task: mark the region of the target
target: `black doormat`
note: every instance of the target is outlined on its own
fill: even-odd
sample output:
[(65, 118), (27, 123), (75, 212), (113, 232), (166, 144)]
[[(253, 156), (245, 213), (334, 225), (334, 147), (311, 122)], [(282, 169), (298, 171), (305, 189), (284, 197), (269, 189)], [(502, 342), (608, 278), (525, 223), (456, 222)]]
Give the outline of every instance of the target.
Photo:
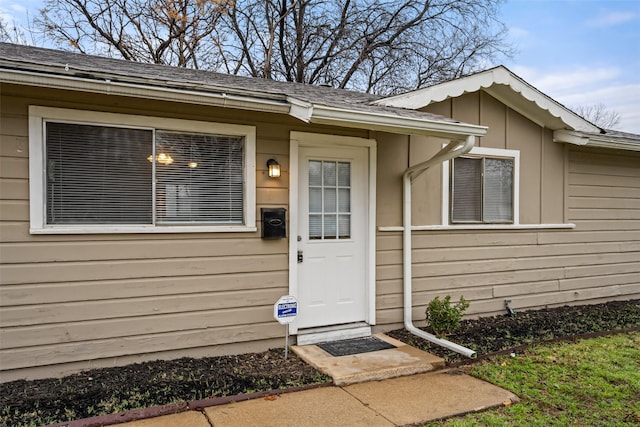
[(342, 340), (315, 344), (319, 347), (333, 356), (343, 356), (377, 351), (382, 350), (395, 348), (395, 346), (376, 337), (370, 336), (368, 337)]

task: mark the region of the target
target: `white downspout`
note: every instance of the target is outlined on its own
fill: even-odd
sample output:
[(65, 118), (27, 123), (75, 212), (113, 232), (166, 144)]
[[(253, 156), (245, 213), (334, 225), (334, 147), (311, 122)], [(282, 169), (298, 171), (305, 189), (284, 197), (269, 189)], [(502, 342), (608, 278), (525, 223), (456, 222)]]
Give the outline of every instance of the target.
[(413, 325), (412, 314), (412, 267), (411, 210), (412, 206), (411, 199), (411, 181), (432, 166), (457, 157), (468, 152), (474, 147), (475, 136), (467, 136), (466, 141), (453, 141), (431, 158), (426, 161), (408, 168), (403, 175), (403, 281), (404, 303), (404, 327), (410, 332), (417, 336), (471, 358), (476, 357), (476, 352), (447, 340), (439, 338), (420, 329)]

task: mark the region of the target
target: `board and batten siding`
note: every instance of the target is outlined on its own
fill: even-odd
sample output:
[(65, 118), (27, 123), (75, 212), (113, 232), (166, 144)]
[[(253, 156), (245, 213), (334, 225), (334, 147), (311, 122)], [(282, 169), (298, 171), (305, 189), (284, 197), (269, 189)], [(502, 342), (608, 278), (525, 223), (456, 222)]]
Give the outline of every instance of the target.
[[(281, 344), (283, 329), (273, 318), (273, 303), (282, 295), (288, 293), (288, 248), (286, 240), (265, 241), (260, 238), (260, 207), (288, 207), (288, 175), (289, 129), (270, 115), (159, 102), (13, 86), (1, 85), (0, 143), (0, 381), (53, 376), (88, 368), (117, 365), (154, 359), (188, 356), (206, 356), (262, 350)], [(29, 231), (28, 108), (29, 104), (254, 125), (257, 130), (257, 207), (258, 232), (235, 233), (49, 235), (31, 235)], [(280, 180), (268, 179), (266, 172), (266, 160), (275, 156), (284, 169)]]
[[(640, 153), (636, 152), (571, 146), (552, 142), (550, 131), (540, 128), (487, 95), (467, 94), (452, 107), (451, 100), (436, 105), (433, 112), (444, 114), (463, 110), (466, 115), (453, 118), (491, 126), (489, 134), (478, 141), (478, 145), (521, 150), (521, 224), (574, 223), (575, 229), (414, 231), (412, 243), (413, 320), (423, 326), (426, 306), (433, 297), (451, 295), (454, 300), (462, 296), (471, 301), (467, 314), (471, 317), (505, 314), (505, 300), (511, 300), (510, 306), (518, 310), (640, 298)], [(386, 330), (401, 326), (403, 315), (402, 279), (402, 236), (400, 232), (377, 231), (377, 330)], [(440, 167), (415, 181), (413, 191), (413, 225), (439, 224), (441, 200)], [(414, 158), (418, 150), (410, 146), (413, 142), (406, 139), (393, 141), (397, 152), (379, 171), (378, 182), (386, 182), (378, 189), (387, 191), (392, 199), (401, 191), (400, 177), (406, 165), (425, 160), (438, 150), (423, 145), (421, 159)], [(379, 226), (401, 226), (401, 210), (393, 208), (385, 214), (379, 206)], [(472, 109), (481, 102), (484, 120)], [(378, 153), (391, 149), (383, 139)], [(378, 193), (378, 199), (383, 200), (388, 196)]]

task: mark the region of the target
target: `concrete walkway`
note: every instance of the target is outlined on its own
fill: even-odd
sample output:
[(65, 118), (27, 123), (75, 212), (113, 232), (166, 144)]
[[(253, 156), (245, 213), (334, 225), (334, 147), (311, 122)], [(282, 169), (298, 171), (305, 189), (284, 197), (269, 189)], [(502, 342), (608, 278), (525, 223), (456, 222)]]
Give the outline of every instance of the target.
[(274, 426), (394, 426), (417, 425), (438, 419), (513, 403), (519, 400), (513, 393), (467, 375), (456, 369), (448, 369), (376, 381), (365, 382), (343, 386), (330, 386), (258, 399), (205, 408), (202, 412), (192, 411), (122, 424), (125, 427), (166, 427), (191, 426), (195, 427)]

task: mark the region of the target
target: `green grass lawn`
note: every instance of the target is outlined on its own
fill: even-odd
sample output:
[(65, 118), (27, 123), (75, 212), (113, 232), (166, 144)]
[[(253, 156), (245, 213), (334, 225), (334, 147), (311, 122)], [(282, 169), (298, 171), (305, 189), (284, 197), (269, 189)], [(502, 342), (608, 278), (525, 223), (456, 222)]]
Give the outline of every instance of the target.
[(431, 424), (431, 426), (640, 426), (640, 332), (630, 333), (577, 341), (577, 342), (535, 346), (523, 355), (497, 357), (474, 365), (471, 371), (472, 375), (500, 386), (513, 392), (521, 398), (522, 402), (497, 409)]

